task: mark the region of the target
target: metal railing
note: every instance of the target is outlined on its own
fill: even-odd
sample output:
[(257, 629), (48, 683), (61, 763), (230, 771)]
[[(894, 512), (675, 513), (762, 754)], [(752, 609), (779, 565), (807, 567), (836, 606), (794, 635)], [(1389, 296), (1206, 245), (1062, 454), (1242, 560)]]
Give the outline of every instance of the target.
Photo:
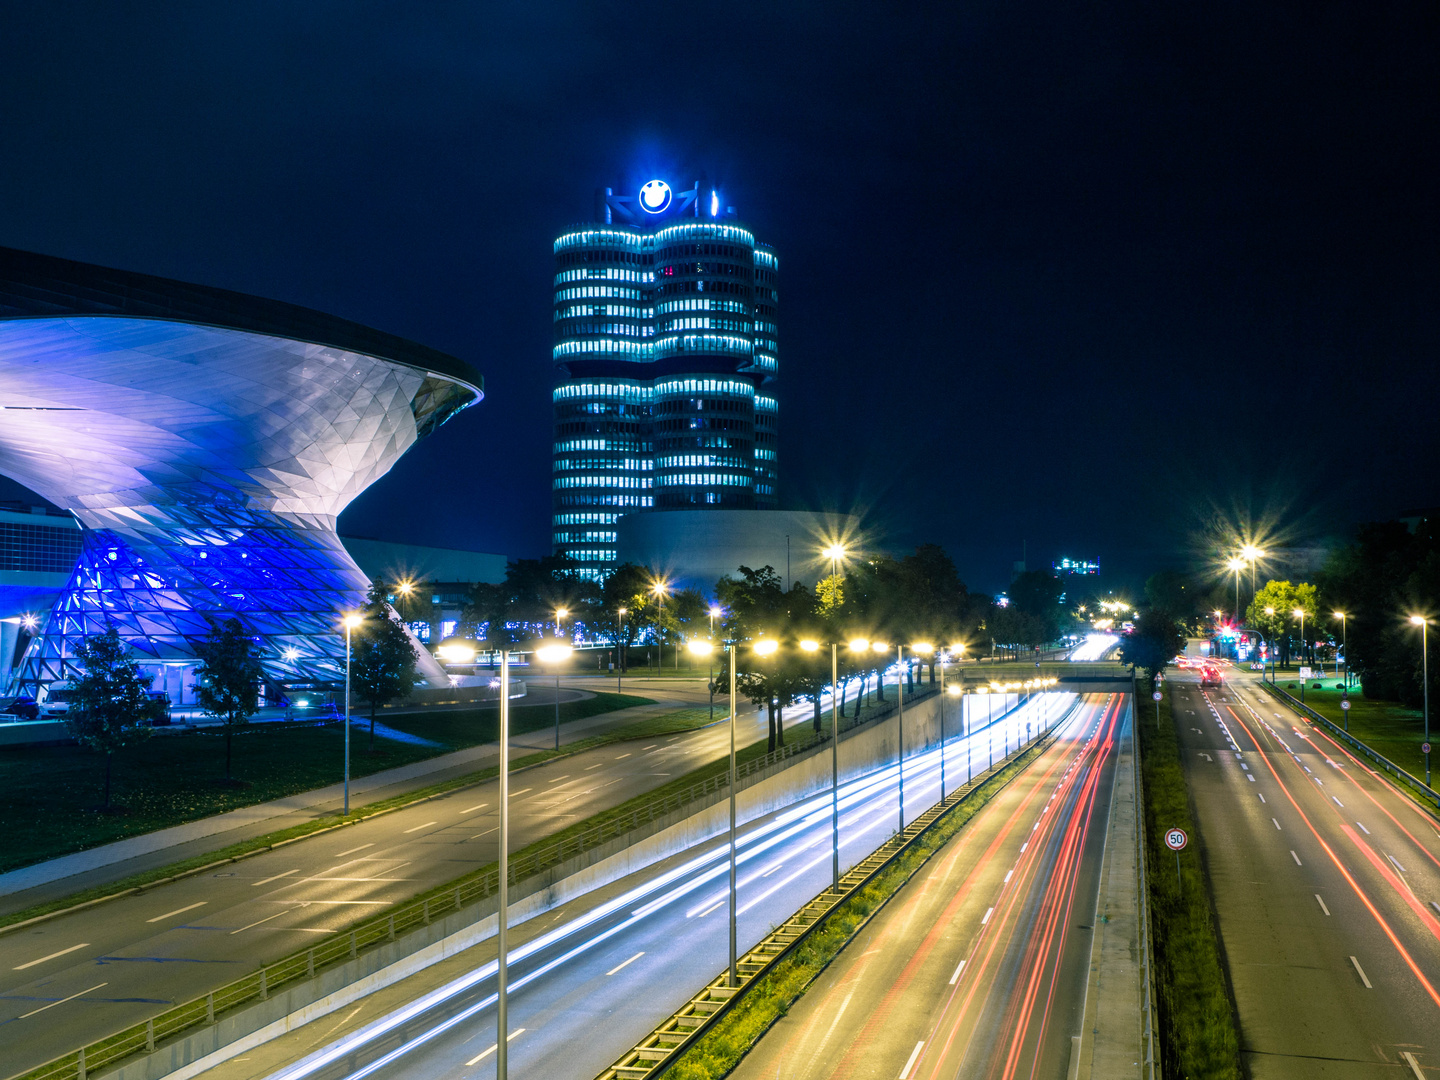
[(1348, 745), (1353, 750), (1365, 757), (1410, 789), (1420, 801), (1431, 805), (1440, 811), (1440, 793), (1406, 770), (1388, 759), (1329, 719), (1272, 683), (1262, 680), (1261, 685), (1296, 711), (1301, 712), (1315, 722), (1325, 727), (1329, 733)]
[[(136, 1054), (153, 1052), (158, 1043), (214, 1022), (217, 1014), (268, 998), (276, 989), (314, 976), (318, 970), (357, 958), (361, 951), (391, 942), (401, 935), (498, 893), (498, 868), (479, 871), (381, 916), (372, 917), (314, 947), (288, 956), (202, 996), (172, 1007), (155, 1016), (21, 1074), (13, 1080), (86, 1080), (87, 1074), (113, 1066)], [(646, 800), (632, 809), (560, 841), (512, 856), (508, 866), (511, 887), (727, 788), (730, 776), (727, 769), (687, 788)], [(824, 746), (831, 737), (827, 728), (737, 766), (737, 784), (784, 762)], [(841, 722), (841, 734), (891, 716), (896, 710), (894, 699)], [(907, 704), (923, 700), (938, 692), (935, 688), (919, 687), (907, 697)]]

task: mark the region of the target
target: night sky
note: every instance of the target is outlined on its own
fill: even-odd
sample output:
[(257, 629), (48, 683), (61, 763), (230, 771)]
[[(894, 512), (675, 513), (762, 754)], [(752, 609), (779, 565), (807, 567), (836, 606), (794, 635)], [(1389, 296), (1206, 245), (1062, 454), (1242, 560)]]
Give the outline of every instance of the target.
[(459, 355), (485, 374), (487, 399), (415, 449), (341, 517), (342, 532), (531, 556), (549, 551), (551, 240), (558, 229), (589, 217), (597, 184), (632, 190), (653, 175), (685, 188), (702, 176), (781, 255), (781, 454), (783, 506), (861, 511), (884, 544), (944, 543), (973, 587), (1002, 588), (1025, 540), (1033, 567), (1061, 554), (1100, 558), (1109, 570), (1138, 575), (1193, 550), (1195, 530), (1216, 514), (1270, 516), (1306, 543), (1361, 520), (1440, 503), (1437, 469), (1440, 35), (1434, 3), (1072, 3), (818, 4), (9, 4), (0, 42), (0, 244), (257, 293), (351, 318)]

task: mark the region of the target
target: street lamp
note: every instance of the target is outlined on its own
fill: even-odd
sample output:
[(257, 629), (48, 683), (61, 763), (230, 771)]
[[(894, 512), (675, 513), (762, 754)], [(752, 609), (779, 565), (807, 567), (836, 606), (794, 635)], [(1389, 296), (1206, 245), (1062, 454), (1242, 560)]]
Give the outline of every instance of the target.
[[(905, 677), (903, 670), (897, 675), (897, 778), (899, 820), (900, 832), (904, 830), (903, 784), (903, 760), (904, 756), (903, 735), (903, 698)], [(884, 642), (871, 642), (871, 650), (877, 654), (888, 654), (890, 646)], [(897, 645), (897, 662), (903, 669), (904, 661), (904, 645)], [(884, 667), (883, 662), (877, 676), (883, 687), (883, 673)]]
[(1342, 651), (1345, 655), (1345, 663), (1344, 690), (1348, 692), (1349, 675), (1348, 652), (1348, 637), (1346, 625), (1347, 613), (1340, 611), (1334, 611), (1333, 616), (1342, 620)]
[[(1275, 672), (1276, 668), (1275, 653), (1275, 647), (1276, 643), (1272, 641), (1270, 651), (1271, 681), (1273, 686), (1275, 682)], [(1268, 606), (1264, 609), (1267, 616), (1273, 618), (1276, 609), (1272, 606)]]
[(1247, 542), (1241, 547), (1240, 555), (1249, 565), (1251, 577), (1251, 594), (1253, 602), (1256, 594), (1254, 573), (1256, 562), (1265, 557), (1266, 553), (1255, 545)]
[(622, 606), (618, 610), (620, 622), (620, 633), (616, 651), (617, 694), (623, 691), (623, 672), (625, 664), (625, 647), (626, 643), (625, 628), (625, 617), (628, 612), (628, 608)]
[[(656, 639), (659, 652), (659, 660), (657, 666), (657, 673), (663, 674), (663, 608), (665, 596), (668, 592), (668, 583), (662, 579), (654, 582), (650, 592), (656, 596), (658, 601), (659, 615), (657, 620)], [(677, 672), (679, 664), (679, 652), (677, 648), (676, 660)]]
[(499, 649), (501, 659), (499, 721), (499, 786), (497, 954), (497, 1080), (506, 1080), (508, 1073), (507, 1015), (508, 1011), (508, 968), (507, 945), (508, 921), (508, 831), (510, 698), (509, 691), (510, 647), (508, 641)]
[[(1300, 623), (1300, 660), (1303, 661), (1305, 652), (1304, 621), (1305, 613), (1304, 608), (1298, 607), (1292, 611), (1292, 615), (1298, 618)], [(1303, 705), (1305, 698), (1305, 677), (1300, 678), (1301, 701)], [(1303, 666), (1303, 664), (1297, 664), (1297, 668)]]
[(1418, 625), (1422, 631), (1422, 676), (1424, 709), (1425, 783), (1428, 788), (1431, 783), (1428, 724), (1428, 618), (1421, 615), (1410, 615), (1410, 622), (1414, 625)]
[[(1236, 599), (1235, 618), (1237, 628), (1244, 622), (1241, 616), (1240, 595), (1240, 575), (1246, 565), (1245, 561), (1241, 557), (1230, 558), (1226, 565), (1228, 570), (1235, 574), (1235, 595)], [(1238, 637), (1236, 657), (1238, 662)]]
[(561, 607), (556, 609), (556, 636), (563, 638), (563, 631), (562, 620), (568, 616), (569, 612), (567, 608)]
[[(713, 663), (707, 658), (707, 682), (709, 693), (709, 718), (713, 723), (714, 703), (714, 695), (715, 691), (714, 682)], [(708, 610), (710, 626), (710, 637), (713, 642), (715, 619), (723, 614), (723, 609), (713, 604)], [(710, 657), (711, 653), (707, 651), (706, 656)]]
[(555, 686), (555, 720), (554, 727), (555, 749), (559, 750), (560, 742), (559, 691), (560, 665), (573, 654), (573, 646), (556, 642), (540, 645), (536, 650), (535, 656), (543, 663), (554, 666)]
[(344, 616), (343, 621), (346, 637), (345, 694), (345, 711), (344, 724), (343, 815), (348, 816), (350, 800), (350, 734), (351, 712), (351, 677), (352, 631), (360, 626), (363, 621), (360, 615), (352, 613)]

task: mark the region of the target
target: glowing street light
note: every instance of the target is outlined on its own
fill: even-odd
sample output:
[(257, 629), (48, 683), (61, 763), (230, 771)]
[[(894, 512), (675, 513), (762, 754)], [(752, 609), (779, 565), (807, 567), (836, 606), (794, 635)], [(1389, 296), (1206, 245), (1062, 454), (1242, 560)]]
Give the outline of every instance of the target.
[(344, 789), (342, 814), (348, 817), (350, 800), (350, 737), (351, 715), (351, 678), (352, 632), (362, 624), (363, 620), (359, 614), (351, 613), (343, 617), (346, 640), (345, 693), (344, 738), (344, 758), (343, 781)]
[[(707, 685), (709, 693), (709, 718), (712, 723), (714, 719), (714, 707), (715, 685), (713, 666), (707, 659)], [(708, 610), (710, 637), (713, 642), (715, 634), (715, 619), (723, 615), (723, 609), (717, 605), (711, 605)], [(705, 655), (709, 656), (708, 651)]]
[[(656, 632), (657, 649), (659, 650), (659, 662), (656, 670), (663, 674), (663, 620), (664, 600), (669, 591), (669, 583), (663, 579), (656, 579), (649, 592), (657, 598), (659, 613)], [(678, 672), (679, 660), (679, 652), (677, 647), (676, 660), (676, 667)]]
[[(565, 643), (555, 642), (543, 644), (536, 649), (535, 655), (543, 663), (554, 666), (555, 682), (555, 713), (554, 730), (555, 750), (560, 749), (559, 691), (560, 665), (573, 654), (573, 647)], [(563, 608), (556, 615), (563, 613)]]
[(1422, 676), (1424, 703), (1425, 784), (1428, 788), (1431, 783), (1428, 725), (1428, 618), (1422, 615), (1413, 615), (1409, 617), (1410, 624), (1420, 626), (1422, 633)]
[[(1340, 619), (1342, 623), (1342, 650), (1345, 655), (1344, 689), (1348, 692), (1349, 675), (1348, 650), (1347, 613), (1338, 610), (1333, 612), (1333, 616)], [(1346, 719), (1346, 730), (1348, 730), (1348, 713)]]
[(1243, 623), (1240, 604), (1240, 575), (1247, 563), (1241, 558), (1237, 557), (1229, 560), (1226, 565), (1228, 570), (1234, 573), (1235, 577), (1236, 615), (1236, 622), (1237, 626)]
[(622, 692), (623, 674), (626, 658), (625, 618), (628, 613), (628, 608), (623, 606), (618, 609), (620, 630), (619, 639), (617, 643), (616, 656), (617, 693)]

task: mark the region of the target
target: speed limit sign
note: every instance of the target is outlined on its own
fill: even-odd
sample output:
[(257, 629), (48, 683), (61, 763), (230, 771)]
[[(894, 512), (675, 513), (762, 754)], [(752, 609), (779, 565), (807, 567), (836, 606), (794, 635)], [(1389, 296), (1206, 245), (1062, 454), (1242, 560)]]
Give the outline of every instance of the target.
[(1348, 711), (1351, 707), (1351, 702), (1347, 699), (1341, 701), (1341, 706), (1342, 710)]
[(1161, 692), (1157, 690), (1152, 695), (1152, 699), (1157, 702), (1161, 701), (1163, 696)]
[(1177, 828), (1173, 828), (1168, 830), (1165, 836), (1165, 844), (1172, 850), (1178, 852), (1187, 846), (1188, 838), (1184, 830)]

